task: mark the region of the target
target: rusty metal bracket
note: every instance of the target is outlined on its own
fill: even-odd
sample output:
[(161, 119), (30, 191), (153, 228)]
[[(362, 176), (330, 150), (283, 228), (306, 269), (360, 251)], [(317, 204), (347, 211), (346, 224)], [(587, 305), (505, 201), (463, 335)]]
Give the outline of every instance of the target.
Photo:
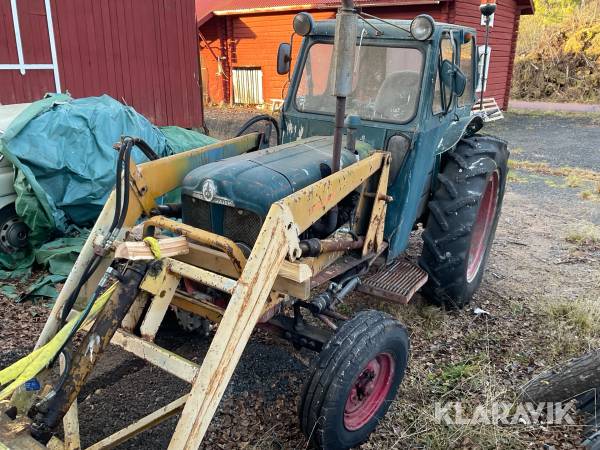
[(144, 222), (144, 235), (152, 235), (151, 227), (154, 227), (168, 230), (197, 242), (222, 251), (228, 256), (240, 275), (246, 263), (246, 258), (237, 244), (228, 238), (188, 225), (169, 219), (163, 216), (156, 216), (149, 219)]

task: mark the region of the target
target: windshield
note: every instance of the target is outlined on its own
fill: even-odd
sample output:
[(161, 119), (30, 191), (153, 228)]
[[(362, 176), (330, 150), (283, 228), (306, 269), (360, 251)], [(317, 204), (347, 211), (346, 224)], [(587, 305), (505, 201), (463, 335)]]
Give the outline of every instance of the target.
[[(410, 121), (415, 116), (420, 91), (423, 60), (423, 53), (416, 48), (388, 47), (362, 45), (356, 48), (356, 60), (352, 92), (348, 98), (346, 110), (347, 114), (355, 114), (366, 120), (382, 120), (402, 123)], [(310, 47), (295, 97), (297, 110), (301, 111), (331, 114), (335, 114), (335, 97), (331, 96), (333, 81), (333, 44), (317, 43)]]

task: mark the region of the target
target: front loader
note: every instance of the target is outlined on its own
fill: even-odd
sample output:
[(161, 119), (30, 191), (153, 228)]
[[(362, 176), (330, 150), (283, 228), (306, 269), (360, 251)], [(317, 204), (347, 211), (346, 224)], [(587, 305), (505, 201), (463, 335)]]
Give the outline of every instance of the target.
[[(13, 396), (0, 406), (0, 443), (11, 449), (80, 448), (76, 398), (108, 344), (116, 345), (191, 384), (191, 392), (88, 448), (109, 449), (174, 415), (180, 415), (168, 449), (198, 449), (250, 336), (256, 327), (266, 328), (295, 346), (319, 352), (300, 398), (299, 419), (302, 430), (317, 449), (348, 449), (366, 441), (398, 392), (409, 358), (409, 334), (397, 320), (378, 310), (363, 310), (349, 318), (335, 309), (355, 290), (401, 304), (407, 303), (419, 288), (431, 300), (452, 308), (466, 305), (480, 283), (500, 212), (507, 172), (507, 143), (477, 134), (484, 121), (471, 113), (477, 76), (477, 55), (474, 29), (435, 22), (424, 14), (411, 21), (388, 21), (365, 15), (348, 0), (344, 0), (335, 21), (314, 22), (306, 12), (294, 18), (294, 31), (303, 38), (279, 122), (269, 118), (263, 133), (240, 131), (239, 137), (159, 160), (142, 140), (125, 136), (119, 145), (116, 185), (53, 308), (33, 354), (0, 372), (1, 397)], [(168, 310), (172, 309), (183, 328), (215, 335), (200, 366), (157, 345), (153, 340)], [(422, 226), (423, 251), (417, 265), (403, 256), (412, 231)], [(279, 46), (278, 72), (288, 74), (292, 61), (289, 43)], [(175, 189), (181, 189), (181, 204), (161, 204), (161, 197)], [(136, 166), (130, 157), (133, 146), (139, 147), (151, 161)], [(268, 146), (273, 126), (278, 134), (278, 146)]]

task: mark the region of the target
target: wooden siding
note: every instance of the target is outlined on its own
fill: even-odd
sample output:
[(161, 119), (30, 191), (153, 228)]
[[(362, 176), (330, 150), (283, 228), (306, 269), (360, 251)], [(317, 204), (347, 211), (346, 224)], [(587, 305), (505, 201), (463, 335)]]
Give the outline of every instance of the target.
[[(202, 105), (199, 82), (198, 52), (194, 0), (51, 0), (59, 70), (62, 90), (67, 91), (76, 98), (106, 94), (133, 107), (157, 125), (177, 125), (185, 127), (198, 127), (202, 125)], [(18, 7), (25, 63), (51, 63), (50, 48), (43, 0), (19, 0)], [(35, 101), (55, 89), (52, 70), (28, 70), (24, 76), (18, 70), (0, 70), (0, 102), (5, 104)], [(17, 63), (16, 46), (9, 0), (0, 0), (0, 63)]]
[[(485, 97), (494, 97), (501, 108), (506, 109), (508, 104), (513, 63), (518, 27), (519, 11), (515, 0), (497, 0), (497, 9), (494, 20), (494, 25), (490, 30), (490, 37), (489, 42), (491, 49), (491, 60), (488, 75), (487, 88), (485, 92)], [(477, 28), (477, 45), (483, 45), (485, 37), (485, 27), (481, 26), (479, 11), (480, 0), (455, 0), (455, 12), (454, 23)], [(470, 13), (476, 11), (476, 15)]]
[[(234, 16), (214, 17), (199, 28), (216, 56), (223, 58), (222, 63), (225, 73), (217, 76), (217, 64), (215, 58), (202, 43), (200, 52), (205, 74), (208, 74), (208, 80), (203, 80), (208, 86), (207, 100), (211, 103), (229, 102), (230, 85), (225, 78), (229, 76), (229, 67), (261, 67), (263, 72), (263, 90), (265, 101), (283, 98), (287, 87), (287, 76), (281, 76), (276, 74), (276, 56), (278, 45), (282, 42), (289, 42), (292, 31), (292, 22), (295, 12), (289, 13), (269, 13)], [(494, 26), (491, 30), (490, 39), (492, 54), (485, 97), (495, 97), (499, 105), (505, 110), (508, 105), (508, 101), (518, 26), (519, 12), (516, 0), (497, 0), (498, 6)], [(483, 45), (484, 27), (480, 26), (479, 0), (453, 0), (434, 5), (419, 5), (392, 7), (364, 8), (366, 12), (385, 18), (409, 19), (421, 13), (431, 14), (435, 20), (474, 27), (478, 32), (478, 44)], [(335, 11), (316, 10), (311, 12), (317, 21), (335, 17)], [(299, 47), (299, 39), (296, 35), (294, 45), (294, 57)]]

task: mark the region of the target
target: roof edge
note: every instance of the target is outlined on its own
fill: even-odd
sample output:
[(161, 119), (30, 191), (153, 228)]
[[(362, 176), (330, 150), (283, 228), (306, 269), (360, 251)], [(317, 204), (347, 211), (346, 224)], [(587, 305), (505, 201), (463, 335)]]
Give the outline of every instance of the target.
[[(226, 10), (216, 10), (208, 14), (209, 18), (213, 16), (241, 15), (252, 14), (256, 14), (270, 12), (284, 12), (291, 11), (314, 10), (336, 10), (340, 5), (328, 5), (309, 3), (296, 5), (263, 7), (255, 8), (245, 8)], [(356, 6), (365, 7), (380, 7), (404, 5), (440, 4), (443, 1), (451, 1), (449, 0), (408, 0), (399, 2), (391, 0), (387, 2), (361, 2)], [(206, 16), (200, 21), (200, 25), (208, 20)]]
[(517, 7), (519, 10), (521, 15), (530, 15), (534, 14), (535, 10), (535, 8), (533, 0), (517, 0)]

